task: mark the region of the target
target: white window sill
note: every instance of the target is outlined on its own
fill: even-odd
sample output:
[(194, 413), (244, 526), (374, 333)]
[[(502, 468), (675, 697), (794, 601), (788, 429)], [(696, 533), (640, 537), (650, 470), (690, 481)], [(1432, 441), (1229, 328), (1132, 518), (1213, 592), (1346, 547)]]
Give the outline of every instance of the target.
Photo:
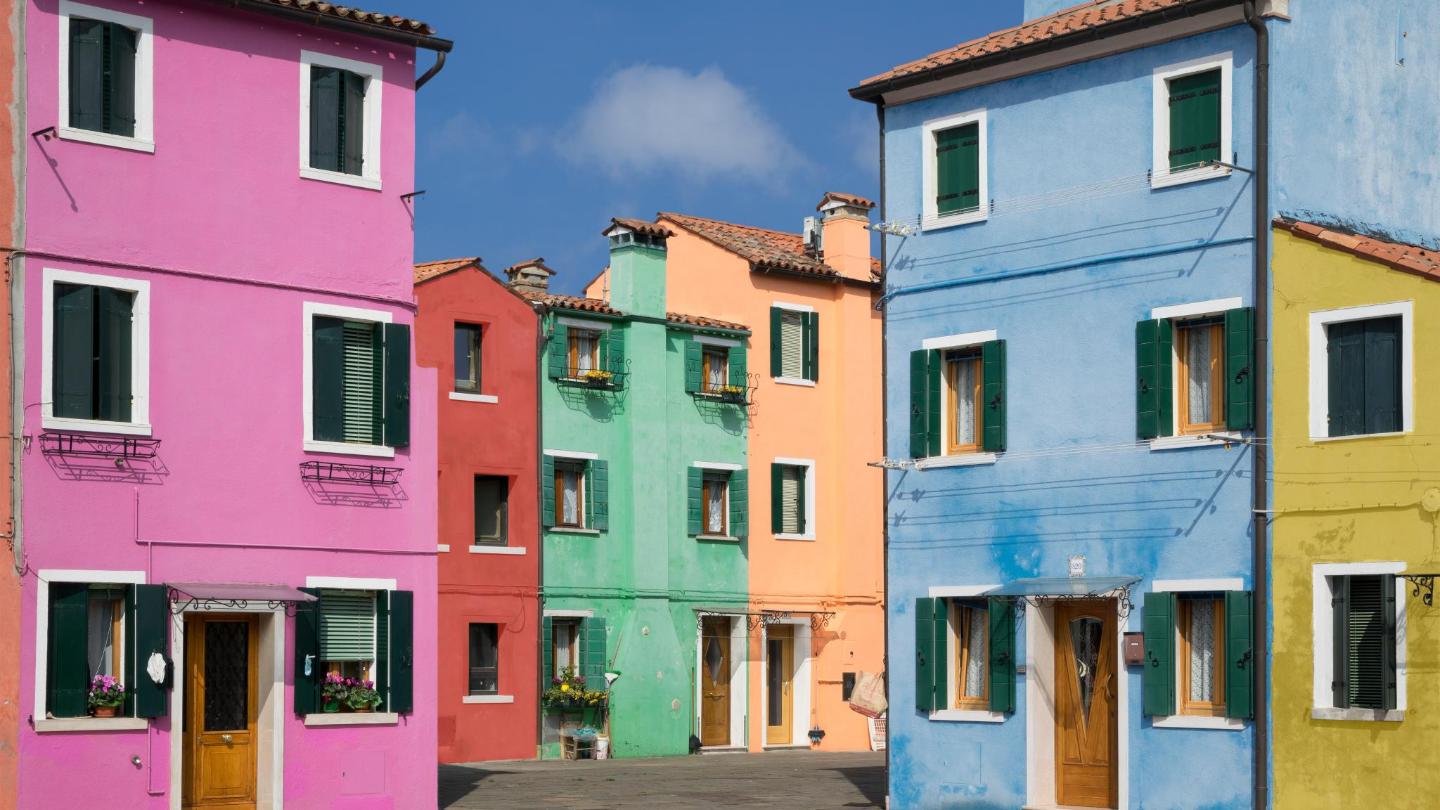
[(974, 210), (942, 215), (927, 215), (922, 219), (921, 228), (922, 232), (942, 229), (986, 221), (988, 217), (988, 206), (982, 206)]
[(1310, 437), (1312, 441), (1319, 443), (1341, 442), (1346, 441), (1370, 439), (1386, 439), (1403, 437), (1407, 435), (1408, 431), (1403, 431), (1399, 432), (1391, 432), (1368, 434), (1357, 434), (1341, 436), (1314, 436)]
[(1404, 720), (1405, 711), (1401, 709), (1393, 710), (1381, 710), (1358, 708), (1350, 708), (1314, 707), (1311, 711), (1311, 719), (1318, 720), (1343, 721), (1400, 722)]
[(113, 718), (77, 717), (79, 718), (46, 718), (33, 721), (36, 733), (93, 732), (131, 730), (144, 730), (148, 728), (149, 721), (145, 718), (119, 717)]
[(149, 436), (153, 433), (151, 424), (53, 417), (43, 417), (42, 428), (49, 430), (61, 430), (126, 435)]
[(587, 535), (593, 535), (598, 536), (600, 532), (594, 529), (570, 527), (552, 527), (547, 530), (553, 533)]
[(778, 384), (805, 387), (816, 387), (817, 383), (811, 380), (801, 378), (785, 377), (772, 377), (773, 381)]
[(1167, 169), (1159, 172), (1152, 171), (1151, 178), (1151, 188), (1155, 189), (1171, 187), (1218, 178), (1228, 177), (1232, 172), (1229, 168), (1221, 166), (1204, 166), (1173, 173)]
[(1202, 729), (1239, 731), (1245, 729), (1245, 722), (1237, 718), (1189, 715), (1174, 715), (1172, 716), (1155, 718), (1152, 723), (1153, 728), (1186, 729)]
[(467, 695), (462, 697), (462, 702), (466, 704), (512, 704), (516, 701), (513, 695), (483, 694), (479, 695)]
[(67, 140), (83, 142), (154, 154), (155, 146), (153, 141), (70, 127), (60, 127), (57, 131), (60, 138)]
[(393, 458), (395, 454), (394, 448), (380, 445), (370, 445), (355, 443), (305, 440), (304, 445), (305, 452), (314, 452), (373, 457)]
[(494, 404), (498, 403), (498, 396), (491, 395), (466, 393), (453, 391), (448, 394), (450, 400)]
[(998, 460), (998, 454), (982, 452), (980, 453), (971, 453), (949, 456), (934, 456), (918, 460), (916, 466), (917, 470), (924, 470), (936, 468), (989, 465), (995, 464)]
[(1240, 432), (1228, 431), (1219, 431), (1204, 435), (1186, 435), (1163, 437), (1149, 440), (1149, 450), (1154, 451), (1161, 451), (1205, 447), (1220, 446), (1239, 443), (1243, 440)]
[(773, 535), (776, 540), (793, 541), (809, 541), (813, 542), (816, 538), (814, 534), (808, 533), (804, 534), (784, 533), (777, 533)]
[(448, 552), (451, 550), (449, 544), (437, 544), (437, 552)]
[(308, 166), (301, 166), (300, 171), (300, 177), (308, 179), (374, 190), (381, 190), (381, 183), (378, 178), (313, 168)]
[(1003, 723), (1006, 718), (1004, 713), (981, 710), (946, 709), (931, 711), (928, 719), (932, 721), (954, 722)]
[(738, 543), (741, 538), (729, 535), (705, 534), (696, 535), (697, 540), (705, 541), (724, 542), (731, 542)]
[(514, 556), (527, 554), (527, 549), (524, 547), (517, 547), (492, 545), (470, 545), (468, 548), (469, 553), (474, 554), (499, 555), (509, 555)]
[(394, 725), (398, 723), (399, 715), (392, 713), (375, 712), (365, 713), (346, 713), (342, 712), (326, 713), (307, 714), (304, 719), (304, 725), (308, 727), (342, 726), (383, 725)]

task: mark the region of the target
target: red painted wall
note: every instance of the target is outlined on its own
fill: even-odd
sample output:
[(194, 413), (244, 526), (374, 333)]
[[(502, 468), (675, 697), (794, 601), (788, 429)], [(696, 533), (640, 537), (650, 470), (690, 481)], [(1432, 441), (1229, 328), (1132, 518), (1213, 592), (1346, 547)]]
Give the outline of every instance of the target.
[[(438, 660), (438, 759), (443, 763), (535, 757), (538, 689), (539, 569), (537, 467), (537, 317), (530, 306), (483, 270), (471, 265), (417, 284), (416, 344), (418, 364), (438, 369), (439, 544), (450, 549), (439, 553)], [(509, 477), (509, 546), (524, 549), (522, 554), (479, 554), (468, 551), (473, 542), (473, 476), (500, 475)], [(468, 690), (468, 625), (473, 622), (499, 624), (499, 693), (514, 700), (508, 703), (464, 703)], [(481, 393), (499, 398), (496, 403), (453, 400), (453, 329), (457, 321), (482, 325)]]

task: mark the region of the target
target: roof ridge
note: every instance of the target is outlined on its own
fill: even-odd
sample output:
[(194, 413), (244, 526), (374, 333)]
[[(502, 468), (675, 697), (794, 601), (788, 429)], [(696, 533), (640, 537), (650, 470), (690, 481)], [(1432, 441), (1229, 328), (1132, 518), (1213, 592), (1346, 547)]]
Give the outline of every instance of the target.
[(445, 259), (440, 259), (414, 263), (415, 268), (459, 262), (468, 263), (481, 263), (481, 257), (477, 256), (470, 256), (466, 257), (457, 257)]
[(800, 233), (780, 230), (745, 224), (707, 217), (676, 212), (659, 212), (658, 216), (680, 217), (704, 221), (734, 227), (760, 231), (801, 239), (805, 238)]
[(1332, 249), (1351, 254), (1363, 260), (1389, 267), (1396, 270), (1420, 276), (1428, 280), (1440, 282), (1440, 252), (1425, 246), (1367, 233), (1341, 225), (1324, 223), (1281, 215), (1271, 220), (1274, 226), (1285, 230), (1296, 236)]

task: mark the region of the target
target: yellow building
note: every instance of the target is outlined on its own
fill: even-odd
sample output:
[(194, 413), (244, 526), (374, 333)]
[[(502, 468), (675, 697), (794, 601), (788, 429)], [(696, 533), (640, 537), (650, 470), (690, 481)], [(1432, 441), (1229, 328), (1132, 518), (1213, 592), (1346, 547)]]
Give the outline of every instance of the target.
[(1440, 738), (1440, 605), (1428, 605), (1440, 559), (1440, 348), (1440, 254), (1409, 245), (1349, 234), (1304, 222), (1277, 220), (1274, 245), (1273, 359), (1273, 730), (1274, 803), (1276, 808), (1431, 807), (1440, 793), (1436, 743)]

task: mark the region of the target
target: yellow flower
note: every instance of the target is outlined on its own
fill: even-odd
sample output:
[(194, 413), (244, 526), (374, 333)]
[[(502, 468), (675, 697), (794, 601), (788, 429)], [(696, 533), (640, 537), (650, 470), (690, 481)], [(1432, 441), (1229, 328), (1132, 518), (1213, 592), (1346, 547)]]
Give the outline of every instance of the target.
[(562, 684), (559, 689), (563, 692), (568, 692), (570, 688), (568, 684)]

